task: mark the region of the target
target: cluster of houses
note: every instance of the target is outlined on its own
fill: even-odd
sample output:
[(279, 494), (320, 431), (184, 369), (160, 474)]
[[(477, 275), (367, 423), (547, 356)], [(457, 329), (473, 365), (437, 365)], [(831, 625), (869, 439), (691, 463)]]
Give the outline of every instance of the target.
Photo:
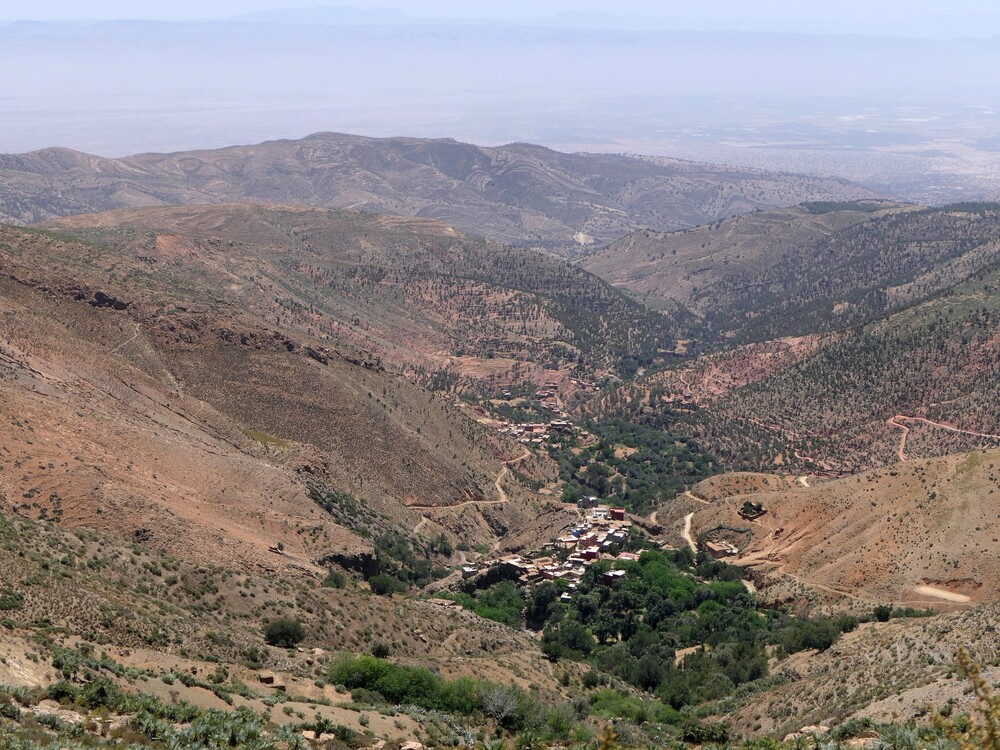
[[(632, 523), (626, 518), (625, 509), (598, 506), (588, 510), (585, 518), (548, 545), (552, 549), (568, 552), (569, 556), (562, 562), (551, 556), (530, 559), (517, 555), (511, 555), (501, 559), (498, 564), (516, 575), (521, 583), (527, 585), (562, 579), (569, 581), (569, 590), (560, 597), (565, 601), (571, 600), (573, 591), (589, 566), (600, 560), (638, 561), (638, 554), (623, 551), (617, 555), (611, 554), (610, 549), (614, 545), (625, 541)], [(626, 577), (626, 570), (612, 570), (603, 573), (602, 582), (609, 585)]]
[(552, 439), (554, 433), (570, 433), (574, 428), (572, 422), (562, 419), (557, 419), (546, 423), (523, 423), (517, 424), (505, 423), (497, 429), (502, 434), (512, 436), (524, 444), (534, 444), (539, 445)]
[(556, 414), (560, 413), (560, 407), (557, 399), (558, 393), (558, 384), (550, 381), (545, 383), (544, 386), (536, 391), (535, 396), (538, 401), (541, 408)]

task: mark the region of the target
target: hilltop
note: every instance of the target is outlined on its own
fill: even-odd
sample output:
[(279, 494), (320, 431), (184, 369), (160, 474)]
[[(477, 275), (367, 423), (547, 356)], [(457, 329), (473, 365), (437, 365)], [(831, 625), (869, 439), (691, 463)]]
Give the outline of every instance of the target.
[(57, 148), (27, 154), (0, 156), (0, 221), (29, 224), (61, 216), (143, 206), (253, 202), (351, 208), (375, 212), (435, 219), (500, 242), (570, 252), (583, 246), (604, 246), (639, 228), (676, 229), (763, 208), (813, 201), (871, 198), (874, 194), (847, 181), (673, 160), (597, 154), (567, 154), (528, 144), (482, 147), (452, 141), (405, 138), (378, 139), (322, 132), (297, 141), (286, 140), (207, 151), (137, 155), (115, 160)]

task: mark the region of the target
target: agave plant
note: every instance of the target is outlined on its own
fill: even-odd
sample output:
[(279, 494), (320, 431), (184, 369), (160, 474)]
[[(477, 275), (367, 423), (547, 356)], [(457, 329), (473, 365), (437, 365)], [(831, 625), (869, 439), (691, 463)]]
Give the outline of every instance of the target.
[(915, 729), (893, 725), (885, 728), (880, 734), (874, 746), (875, 750), (916, 750), (919, 742), (919, 735)]
[(281, 742), (286, 746), (287, 750), (306, 750), (307, 746), (303, 736), (287, 725), (276, 729), (274, 733), (274, 739)]
[(531, 730), (527, 730), (518, 737), (515, 743), (515, 750), (546, 750), (547, 746), (541, 736)]

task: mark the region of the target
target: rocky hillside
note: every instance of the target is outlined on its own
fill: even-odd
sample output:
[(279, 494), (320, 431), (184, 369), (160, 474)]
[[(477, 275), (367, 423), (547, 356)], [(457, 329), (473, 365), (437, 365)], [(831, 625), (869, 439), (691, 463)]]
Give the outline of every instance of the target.
[[(1000, 533), (994, 509), (1000, 489), (1000, 451), (993, 450), (909, 462), (895, 467), (834, 480), (759, 474), (726, 474), (700, 482), (668, 513), (662, 510), (657, 516), (679, 544), (687, 513), (691, 513), (690, 534), (702, 546), (710, 540), (731, 542), (739, 553), (727, 559), (751, 571), (761, 597), (774, 601), (792, 601), (804, 597), (828, 608), (866, 612), (879, 604), (940, 609), (964, 609), (1000, 598), (1000, 569), (993, 560)], [(748, 503), (762, 506), (759, 518), (749, 511)]]
[[(276, 323), (246, 307), (220, 276), (212, 280), (177, 271), (172, 264), (139, 260), (110, 245), (67, 241), (39, 231), (0, 229), (0, 255), (5, 272), (1, 283), (0, 416), (7, 426), (0, 439), (4, 468), (0, 481), (6, 510), (37, 518), (57, 518), (67, 525), (102, 529), (211, 562), (247, 567), (314, 571), (316, 563), (331, 558), (361, 561), (372, 556), (373, 535), (417, 526), (421, 513), (407, 508), (462, 505), (488, 516), (488, 523), (462, 526), (467, 537), (487, 539), (524, 516), (527, 495), (511, 481), (502, 495), (503, 462), (520, 451), (467, 418), (448, 401), (383, 368), (371, 354)], [(268, 550), (281, 543), (285, 555)]]
[(990, 242), (964, 255), (958, 263), (940, 265), (941, 275), (925, 274), (931, 289), (961, 267), (967, 279), (885, 317), (835, 333), (757, 343), (694, 359), (683, 367), (659, 372), (602, 395), (581, 407), (581, 414), (632, 419), (695, 438), (732, 468), (775, 469), (841, 475), (913, 459), (1000, 445), (1000, 412), (997, 408), (996, 346), (1000, 331), (997, 315), (1000, 268)]
[(701, 319), (690, 335), (710, 347), (835, 330), (874, 319), (946, 289), (996, 262), (1000, 253), (1000, 205), (966, 204), (931, 209), (881, 202), (865, 201), (845, 204), (809, 204), (780, 211), (751, 214), (676, 233), (639, 232), (582, 259), (581, 265), (657, 308), (683, 306)]
[(525, 143), (489, 148), (449, 140), (381, 139), (325, 133), (294, 141), (280, 141), (208, 151), (139, 155), (115, 160), (59, 149), (0, 157), (0, 221), (31, 223), (61, 216), (141, 206), (249, 202), (346, 207), (382, 213), (433, 218), (497, 241), (569, 252), (575, 248), (606, 245), (639, 228), (669, 230), (699, 224), (745, 212), (808, 201), (872, 198), (872, 193), (847, 181), (660, 159), (652, 160), (613, 155), (565, 154)]
[(588, 272), (529, 250), (503, 246), (469, 236), (439, 222), (321, 209), (243, 206), (142, 209), (66, 219), (50, 225), (83, 240), (111, 244), (134, 265), (224, 290), (228, 296), (270, 322), (321, 339), (348, 341), (373, 353), (390, 367), (407, 368), (419, 376), (502, 383), (529, 377), (534, 371), (570, 369), (589, 380), (607, 374), (628, 376), (674, 346), (675, 320), (647, 309)]

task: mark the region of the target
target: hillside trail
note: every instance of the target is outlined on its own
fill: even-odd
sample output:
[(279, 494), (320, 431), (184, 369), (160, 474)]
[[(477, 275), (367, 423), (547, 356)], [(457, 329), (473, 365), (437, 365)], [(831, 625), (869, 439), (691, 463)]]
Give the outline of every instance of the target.
[(904, 421), (919, 422), (932, 427), (960, 434), (990, 439), (1000, 440), (1000, 435), (960, 429), (950, 425), (920, 417), (912, 417), (900, 414), (886, 420), (887, 426), (899, 428), (903, 432), (897, 454), (901, 462), (907, 461), (906, 445), (910, 428), (901, 423)]
[(470, 506), (503, 504), (509, 502), (510, 498), (502, 486), (502, 481), (510, 472), (510, 466), (531, 456), (531, 452), (525, 448), (523, 453), (519, 457), (502, 462), (503, 466), (494, 483), (500, 499), (494, 500), (471, 500), (455, 505), (436, 506), (432, 505), (412, 505), (406, 507), (411, 510), (453, 510)]
[(117, 352), (129, 344), (137, 339), (140, 334), (141, 327), (140, 323), (136, 322), (135, 325), (135, 334), (125, 341), (119, 344), (109, 351), (109, 354), (113, 354)]
[(799, 452), (795, 451), (793, 455), (797, 460), (804, 461), (808, 461), (821, 467), (828, 472), (833, 471), (833, 467), (828, 462), (820, 460), (812, 456), (806, 455)]
[(686, 491), (682, 494), (686, 497), (697, 502), (707, 505), (712, 505), (709, 501), (699, 497), (695, 495), (689, 490), (684, 490)]
[(686, 515), (684, 519), (684, 527), (681, 535), (687, 543), (693, 554), (697, 554), (698, 551), (697, 546), (694, 540), (691, 536), (691, 530), (694, 513), (693, 512)]
[(831, 594), (844, 597), (861, 602), (867, 602), (869, 601), (846, 589), (839, 588), (822, 584), (807, 580), (784, 570), (784, 565), (775, 571), (776, 573), (793, 580), (803, 585), (824, 591)]

